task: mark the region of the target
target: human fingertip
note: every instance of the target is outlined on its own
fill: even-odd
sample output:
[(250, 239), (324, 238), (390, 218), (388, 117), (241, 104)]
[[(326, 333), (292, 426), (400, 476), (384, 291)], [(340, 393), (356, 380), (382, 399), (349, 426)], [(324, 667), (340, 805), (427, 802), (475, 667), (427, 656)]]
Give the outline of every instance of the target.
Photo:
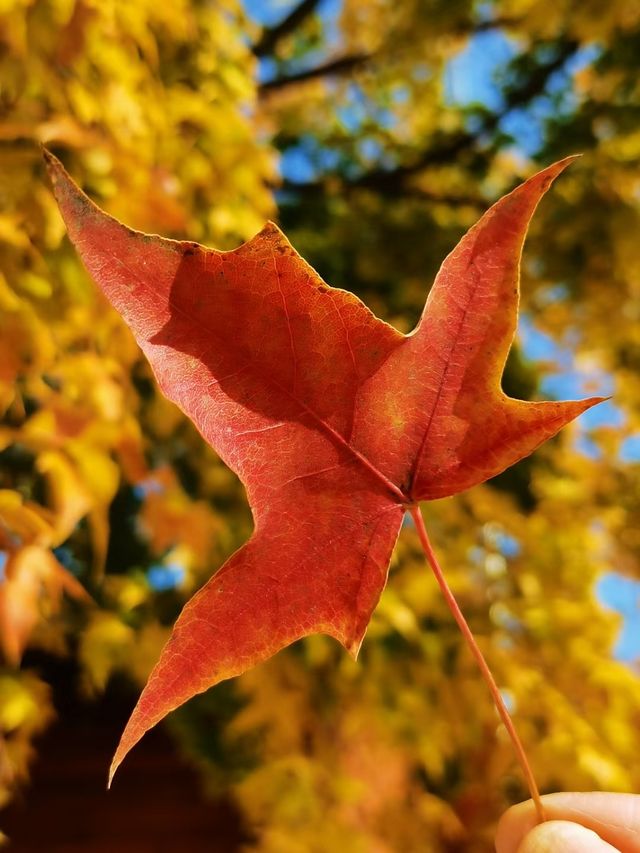
[(538, 825), (527, 834), (518, 848), (516, 853), (614, 853), (619, 850), (609, 844), (593, 831), (575, 823), (564, 821), (548, 821)]

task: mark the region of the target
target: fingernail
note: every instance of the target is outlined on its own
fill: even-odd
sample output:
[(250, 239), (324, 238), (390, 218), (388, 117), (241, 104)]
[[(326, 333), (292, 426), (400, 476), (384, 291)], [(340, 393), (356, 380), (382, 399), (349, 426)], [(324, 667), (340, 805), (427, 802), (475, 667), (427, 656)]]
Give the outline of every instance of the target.
[(601, 839), (595, 832), (577, 824), (563, 821), (548, 821), (537, 826), (529, 832), (519, 847), (517, 853), (602, 853), (611, 853), (618, 850)]

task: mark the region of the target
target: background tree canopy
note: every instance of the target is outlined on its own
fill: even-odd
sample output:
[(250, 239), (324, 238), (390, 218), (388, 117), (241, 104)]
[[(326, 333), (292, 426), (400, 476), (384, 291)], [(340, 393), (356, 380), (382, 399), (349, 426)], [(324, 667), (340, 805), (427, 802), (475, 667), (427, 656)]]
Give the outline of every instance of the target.
[[(640, 7), (623, 0), (591, 5), (571, 0), (300, 0), (292, 5), (274, 1), (6, 0), (0, 4), (0, 568), (0, 647), (0, 795), (5, 802), (27, 779), (35, 739), (55, 714), (44, 660), (66, 657), (76, 662), (76, 690), (97, 697), (113, 676), (128, 684), (133, 702), (184, 601), (250, 534), (251, 520), (241, 487), (175, 408), (161, 397), (131, 336), (88, 279), (69, 245), (36, 146), (46, 142), (98, 203), (133, 227), (228, 248), (253, 235), (268, 217), (276, 218), (296, 247), (331, 284), (353, 290), (378, 314), (405, 331), (413, 325), (441, 260), (487, 205), (541, 165), (579, 150), (585, 154), (554, 187), (534, 220), (524, 259), (520, 344), (508, 365), (505, 390), (523, 398), (610, 393), (613, 399), (509, 472), (460, 496), (426, 505), (430, 528), (452, 587), (507, 697), (542, 789), (639, 790), (640, 406)], [(278, 852), (490, 850), (494, 822), (505, 807), (527, 794), (489, 698), (425, 563), (412, 528), (405, 528), (394, 558), (390, 580), (356, 665), (327, 637), (308, 638), (238, 680), (217, 687), (174, 714), (166, 725), (211, 792), (231, 794), (255, 837), (250, 849)]]

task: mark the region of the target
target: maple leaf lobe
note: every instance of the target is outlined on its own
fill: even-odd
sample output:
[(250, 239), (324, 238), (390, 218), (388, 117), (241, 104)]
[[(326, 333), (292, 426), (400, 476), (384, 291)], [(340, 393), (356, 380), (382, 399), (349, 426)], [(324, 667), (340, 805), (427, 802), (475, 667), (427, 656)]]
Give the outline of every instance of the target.
[(50, 155), (47, 160), (67, 229), (90, 273), (131, 327), (165, 394), (177, 403), (245, 484), (255, 523), (254, 534), (186, 605), (124, 731), (110, 775), (145, 731), (193, 695), (239, 673), (310, 632), (331, 634), (355, 656), (381, 593), (405, 507), (416, 500), (447, 496), (489, 478), (524, 456), (598, 399), (565, 403), (526, 403), (505, 397), (499, 385), (516, 324), (519, 259), (528, 222), (546, 187), (568, 161), (549, 167), (493, 206), (444, 261), (416, 330), (406, 337), (374, 316), (353, 294), (326, 285), (272, 222), (235, 251), (223, 252), (134, 232), (96, 208)]
[[(528, 223), (539, 201), (555, 177), (575, 158), (568, 158), (538, 173), (492, 206), (446, 258), (438, 274), (417, 327), (388, 358), (371, 383), (365, 383), (358, 396), (359, 405), (370, 412), (375, 426), (362, 437), (354, 434), (354, 443), (414, 501), (447, 497), (493, 477), (530, 453), (583, 411), (603, 399), (599, 397), (581, 401), (530, 403), (509, 399), (500, 388), (502, 375), (517, 323), (520, 257)], [(389, 412), (403, 411), (404, 418), (389, 418)]]

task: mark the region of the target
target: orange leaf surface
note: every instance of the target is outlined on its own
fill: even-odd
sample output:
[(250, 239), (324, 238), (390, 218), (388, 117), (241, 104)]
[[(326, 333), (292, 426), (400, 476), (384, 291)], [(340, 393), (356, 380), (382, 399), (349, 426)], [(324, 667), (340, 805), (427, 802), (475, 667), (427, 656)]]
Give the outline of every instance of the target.
[(493, 206), (444, 261), (416, 330), (405, 336), (375, 317), (353, 294), (327, 286), (272, 223), (235, 251), (223, 252), (132, 231), (97, 208), (71, 180), (57, 160), (46, 155), (55, 190), (70, 235), (90, 273), (133, 330), (165, 394), (177, 403), (245, 485), (256, 525), (252, 536), (186, 605), (128, 723), (114, 759), (111, 774), (146, 731), (191, 696), (245, 670), (303, 636), (319, 631), (331, 635), (356, 655), (387, 578), (388, 564), (406, 507), (416, 502), (451, 495), (496, 475), (526, 455), (601, 398), (570, 402), (522, 402), (505, 397), (499, 382), (517, 323), (519, 261), (527, 225), (539, 200), (569, 159), (545, 169)]

